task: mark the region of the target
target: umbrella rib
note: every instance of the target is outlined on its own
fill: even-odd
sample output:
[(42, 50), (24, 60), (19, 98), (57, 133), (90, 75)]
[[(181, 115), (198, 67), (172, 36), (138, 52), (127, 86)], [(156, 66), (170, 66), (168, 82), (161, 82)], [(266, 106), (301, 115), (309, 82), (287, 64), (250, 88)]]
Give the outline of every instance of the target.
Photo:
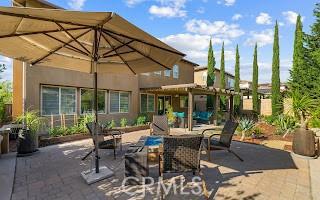
[(66, 48), (68, 46), (73, 49), (73, 50), (86, 56), (90, 57), (90, 55), (80, 49), (79, 49), (75, 47), (70, 44), (68, 44), (65, 42), (55, 37), (45, 33), (43, 34), (63, 44), (66, 44)]
[(173, 53), (178, 55), (185, 56), (185, 54), (178, 52), (162, 47), (156, 45), (145, 41), (141, 40), (137, 38), (132, 37), (122, 34), (114, 32), (110, 30), (104, 29), (104, 31), (108, 32), (108, 33), (123, 37), (125, 38), (134, 40), (145, 44), (159, 49)]
[(58, 26), (69, 36), (77, 43), (89, 54), (91, 54), (89, 50), (82, 45), (77, 39), (78, 38), (76, 38), (60, 24), (56, 22), (55, 22), (57, 26)]
[(114, 54), (103, 57), (101, 58), (106, 58), (118, 56), (116, 55), (120, 54), (118, 55), (130, 54), (128, 53), (133, 53), (136, 51), (128, 51), (126, 52), (118, 53), (118, 54)]
[[(0, 11), (0, 14), (3, 15), (16, 17), (20, 17), (25, 18), (38, 20), (43, 21), (47, 21), (56, 23), (71, 24), (69, 25), (83, 26), (81, 27), (85, 26), (87, 27), (88, 25), (81, 24), (72, 22), (64, 21), (60, 20), (50, 19), (39, 17), (23, 14), (12, 13), (8, 12)], [(90, 26), (88, 27), (92, 28), (95, 26)]]
[[(20, 33), (14, 33), (6, 35), (0, 35), (0, 39), (3, 38), (15, 37), (22, 36), (34, 35), (38, 34), (49, 33), (61, 32), (61, 30), (54, 29), (56, 30), (39, 31), (34, 32)], [(78, 30), (82, 30), (90, 28), (91, 27), (83, 27), (79, 28), (80, 27), (76, 28), (73, 28), (65, 29), (69, 31)]]
[[(64, 44), (61, 46), (57, 48), (52, 51), (49, 52), (49, 53), (42, 57), (31, 63), (31, 65), (34, 65), (46, 58), (54, 53), (64, 47), (68, 44), (69, 44), (75, 40), (70, 40), (70, 41), (65, 44)], [(76, 39), (79, 38), (88, 33), (93, 30), (91, 29), (88, 30), (76, 37)]]
[[(108, 40), (108, 42), (110, 46), (112, 49), (113, 50), (110, 50), (102, 55), (103, 57), (114, 51), (115, 51), (123, 47), (128, 45), (129, 44), (133, 42), (133, 40), (130, 41), (125, 43), (123, 43), (119, 46), (114, 48), (110, 43)], [(106, 37), (105, 39), (107, 39)]]
[[(118, 57), (120, 57), (120, 58), (125, 65), (131, 70), (134, 75), (136, 75), (135, 71), (134, 71), (130, 65), (129, 65), (127, 61), (126, 62), (120, 54), (118, 54), (117, 49), (114, 49), (115, 52)], [(108, 42), (107, 43), (112, 47), (110, 48), (113, 48), (111, 44), (107, 38), (104, 39)]]
[[(158, 64), (159, 65), (160, 65), (165, 68), (169, 70), (171, 70), (170, 68), (166, 66), (152, 58), (147, 55), (146, 55), (140, 51), (133, 47), (129, 45), (125, 45), (128, 47), (133, 50), (137, 52), (141, 55)], [(123, 44), (125, 44), (117, 38), (113, 36), (106, 32), (105, 33), (114, 39)]]

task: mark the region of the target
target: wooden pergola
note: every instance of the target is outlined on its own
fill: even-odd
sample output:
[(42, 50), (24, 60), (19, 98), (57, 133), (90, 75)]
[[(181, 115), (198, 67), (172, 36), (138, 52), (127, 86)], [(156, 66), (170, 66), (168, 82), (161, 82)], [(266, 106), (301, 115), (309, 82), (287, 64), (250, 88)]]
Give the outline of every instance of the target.
[[(219, 110), (220, 104), (219, 97), (222, 96), (228, 96), (230, 101), (229, 106), (229, 118), (233, 118), (232, 117), (234, 113), (233, 104), (233, 96), (238, 95), (242, 96), (242, 93), (240, 93), (227, 89), (223, 89), (203, 86), (193, 83), (189, 84), (169, 85), (156, 88), (141, 88), (142, 93), (143, 92), (157, 94), (166, 94), (170, 95), (174, 94), (183, 95), (187, 95), (188, 97), (188, 130), (191, 131), (193, 127), (193, 117), (192, 117), (194, 101), (194, 96), (197, 95), (215, 95), (215, 100), (214, 109), (216, 112)], [(215, 113), (214, 118), (214, 122), (216, 125), (217, 121), (217, 116)]]

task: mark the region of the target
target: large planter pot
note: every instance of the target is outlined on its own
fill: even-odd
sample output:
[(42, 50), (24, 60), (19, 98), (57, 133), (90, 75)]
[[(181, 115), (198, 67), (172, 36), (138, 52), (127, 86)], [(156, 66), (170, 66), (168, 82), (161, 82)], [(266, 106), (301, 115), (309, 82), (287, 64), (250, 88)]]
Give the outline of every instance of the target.
[(22, 137), (19, 136), (18, 138), (17, 145), (17, 150), (18, 156), (23, 156), (30, 155), (35, 152), (37, 151), (36, 146), (37, 145), (36, 136), (33, 135), (30, 131), (31, 130), (23, 130)]
[(308, 130), (301, 128), (299, 128), (294, 131), (292, 149), (294, 153), (299, 155), (311, 157), (315, 156), (315, 138), (314, 133), (312, 130)]

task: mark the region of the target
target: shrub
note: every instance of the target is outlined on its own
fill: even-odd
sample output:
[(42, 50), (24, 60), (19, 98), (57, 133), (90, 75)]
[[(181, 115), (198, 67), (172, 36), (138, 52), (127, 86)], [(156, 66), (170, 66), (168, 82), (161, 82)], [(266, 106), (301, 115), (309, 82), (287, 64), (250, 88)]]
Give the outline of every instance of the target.
[(277, 128), (277, 132), (276, 133), (281, 135), (284, 134), (284, 137), (289, 133), (293, 131), (296, 127), (297, 126), (297, 122), (294, 117), (287, 115), (282, 114), (278, 116), (274, 122)]
[(309, 122), (309, 126), (312, 128), (320, 128), (320, 119), (318, 118), (312, 118)]
[(263, 119), (266, 123), (270, 125), (274, 125), (275, 120), (276, 122), (277, 116), (270, 115), (272, 116), (264, 116)]
[(261, 136), (262, 134), (262, 130), (259, 128), (258, 127), (254, 127), (252, 131), (252, 135), (253, 134), (256, 136)]
[(114, 119), (110, 120), (112, 121), (106, 123), (106, 127), (109, 129), (112, 129), (116, 127), (116, 123)]
[(120, 121), (120, 126), (122, 127), (126, 127), (127, 125), (127, 119), (126, 118), (122, 118)]
[(135, 125), (139, 126), (140, 125), (145, 125), (146, 123), (146, 116), (141, 115), (137, 117)]
[(174, 114), (172, 106), (169, 106), (167, 109), (166, 113), (168, 121), (169, 124), (173, 124), (175, 122), (176, 118), (176, 116)]

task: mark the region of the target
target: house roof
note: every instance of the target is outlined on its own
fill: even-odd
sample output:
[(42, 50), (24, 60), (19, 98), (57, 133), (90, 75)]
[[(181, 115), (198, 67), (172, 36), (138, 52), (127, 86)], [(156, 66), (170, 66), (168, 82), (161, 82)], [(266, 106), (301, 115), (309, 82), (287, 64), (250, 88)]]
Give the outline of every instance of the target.
[[(207, 67), (205, 66), (200, 66), (196, 68), (195, 69), (194, 71), (196, 72), (199, 71), (203, 71), (207, 70)], [(228, 72), (225, 72), (225, 74), (227, 74), (229, 76), (234, 78), (234, 75)], [(215, 67), (215, 71), (221, 72), (220, 71), (220, 69), (216, 68)]]
[(195, 67), (198, 67), (200, 65), (198, 64), (185, 59), (181, 59), (181, 61), (192, 65)]

